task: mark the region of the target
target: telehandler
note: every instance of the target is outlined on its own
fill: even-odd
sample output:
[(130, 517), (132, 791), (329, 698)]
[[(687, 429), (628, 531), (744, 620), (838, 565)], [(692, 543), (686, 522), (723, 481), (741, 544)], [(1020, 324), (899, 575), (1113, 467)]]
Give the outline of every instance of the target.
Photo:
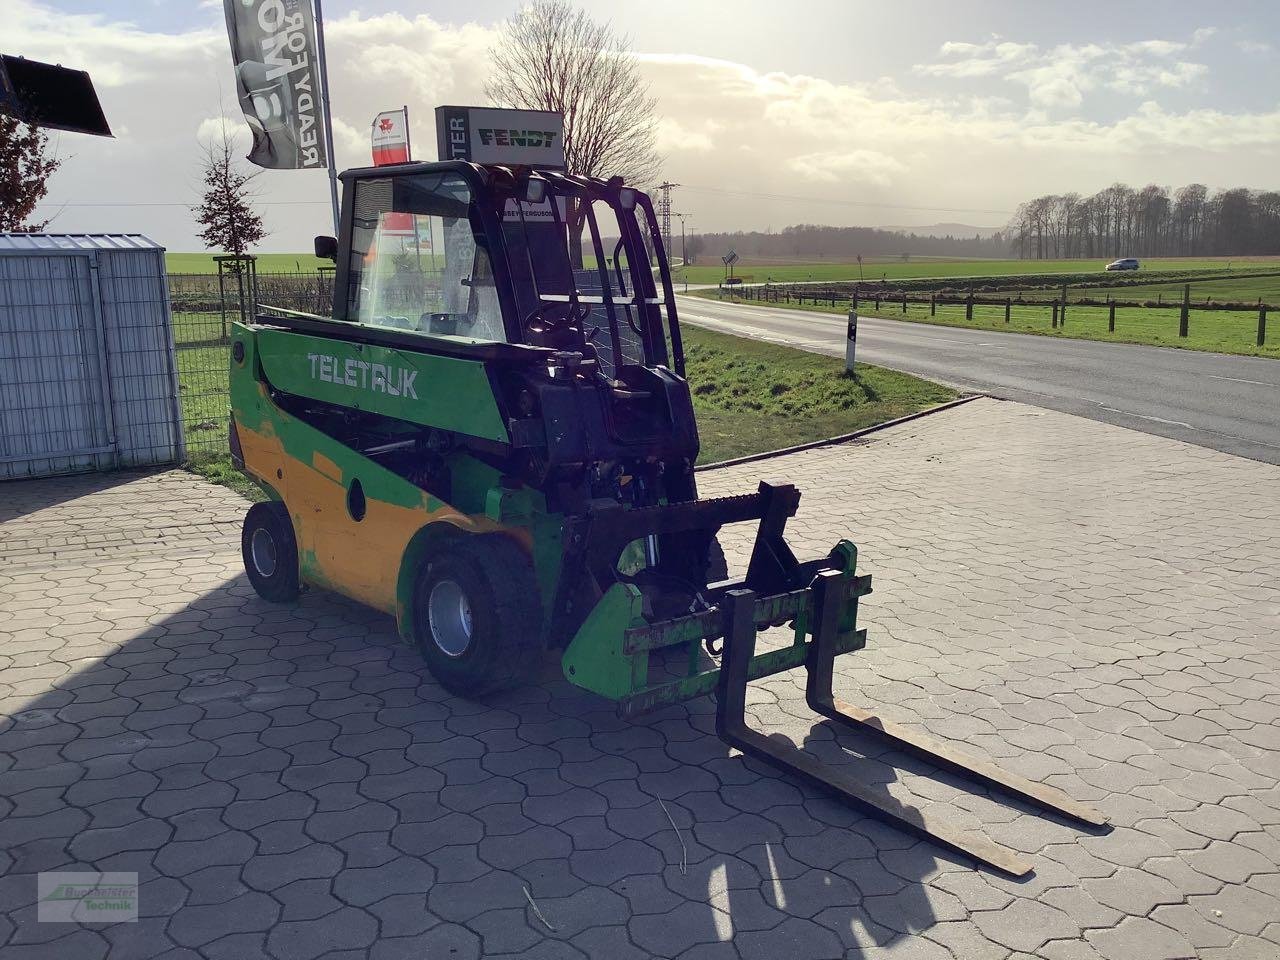
[[(230, 445), (235, 461), (270, 497), (247, 511), (242, 540), (246, 574), (262, 598), (291, 602), (305, 583), (337, 592), (394, 616), (403, 639), (419, 650), (433, 676), (454, 694), (476, 698), (531, 679), (546, 654), (558, 655), (567, 681), (610, 700), (628, 717), (708, 693), (717, 696), (717, 733), (727, 744), (833, 792), (874, 815), (1012, 875), (1031, 870), (1013, 851), (949, 825), (744, 722), (747, 681), (804, 666), (808, 703), (817, 713), (1060, 814), (1098, 827), (1103, 817), (1050, 787), (1023, 780), (833, 698), (833, 658), (866, 644), (855, 617), (871, 578), (856, 571), (857, 549), (843, 539), (825, 556), (799, 562), (783, 537), (801, 497), (794, 487), (764, 485), (745, 495), (700, 500), (694, 471), (699, 445), (669, 269), (650, 197), (622, 183), (535, 169), (446, 160), (345, 171), (340, 238), (317, 238), (317, 253), (337, 261), (332, 318), (266, 307), (232, 332)], [(729, 580), (717, 535), (722, 525), (759, 524), (745, 578)], [(756, 655), (757, 631), (789, 625), (791, 641)]]

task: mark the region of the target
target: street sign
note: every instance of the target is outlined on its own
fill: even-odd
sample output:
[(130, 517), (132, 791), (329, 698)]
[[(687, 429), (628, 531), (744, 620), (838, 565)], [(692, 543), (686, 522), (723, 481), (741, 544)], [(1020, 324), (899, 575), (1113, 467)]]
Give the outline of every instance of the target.
[(738, 254), (734, 250), (730, 250), (726, 255), (721, 258), (723, 263), (727, 266), (736, 262), (739, 258)]

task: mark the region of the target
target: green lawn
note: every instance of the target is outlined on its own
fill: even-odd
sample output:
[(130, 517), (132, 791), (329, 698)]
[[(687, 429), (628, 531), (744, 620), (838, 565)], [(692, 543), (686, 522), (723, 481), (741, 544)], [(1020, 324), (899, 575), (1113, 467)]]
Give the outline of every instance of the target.
[[(1190, 310), (1188, 338), (1178, 338), (1178, 309), (1174, 307), (1156, 308), (1134, 307), (1117, 309), (1116, 332), (1108, 333), (1108, 308), (1102, 307), (1070, 306), (1064, 327), (1051, 328), (1051, 308), (1042, 306), (1020, 306), (1014, 301), (1009, 324), (1005, 324), (1003, 306), (975, 306), (973, 320), (966, 320), (964, 305), (938, 305), (936, 315), (930, 315), (930, 304), (909, 302), (904, 314), (899, 302), (882, 301), (880, 311), (874, 311), (871, 300), (863, 300), (858, 315), (914, 322), (1093, 340), (1133, 343), (1235, 354), (1280, 358), (1280, 311), (1268, 317), (1268, 340), (1264, 347), (1256, 347), (1257, 313)], [(780, 302), (768, 307), (842, 314), (847, 313), (847, 305), (831, 306)], [(690, 293), (708, 299), (719, 299), (715, 290)]]
[[(332, 261), (320, 259), (309, 253), (263, 253), (257, 255), (256, 269), (261, 272), (311, 272), (322, 266), (333, 267)], [(166, 252), (167, 271), (171, 274), (191, 273), (214, 274), (218, 271), (212, 253), (188, 253)]]
[[(846, 377), (839, 359), (690, 327), (684, 329), (687, 368), (702, 444), (700, 463), (713, 462), (839, 435), (890, 420), (954, 398), (953, 390), (909, 375), (864, 364), (856, 377)], [(232, 467), (226, 445), (229, 406), (226, 346), (199, 346), (178, 350), (179, 383), (191, 470), (260, 500), (258, 488)]]
[(868, 365), (861, 366), (856, 377), (845, 376), (843, 360), (685, 325), (682, 329), (687, 358), (687, 369), (702, 445), (700, 462), (707, 463), (780, 448), (847, 433), (954, 399), (956, 394), (948, 388), (906, 374)]
[[(1203, 301), (1207, 298), (1217, 301), (1257, 302), (1260, 298), (1266, 303), (1280, 306), (1280, 275), (1268, 277), (1218, 278), (1195, 280), (1190, 282), (1192, 302)], [(1086, 288), (1068, 291), (1068, 298), (1104, 298), (1109, 295), (1117, 299), (1155, 300), (1159, 298), (1166, 302), (1181, 302), (1183, 295), (1183, 283), (1170, 283), (1114, 288)]]
[[(936, 277), (989, 277), (1049, 273), (1102, 272), (1108, 259), (1080, 260), (1004, 260), (928, 258), (921, 257), (909, 261), (865, 258), (860, 274), (857, 262), (741, 263), (735, 265), (735, 274), (751, 282), (781, 281), (888, 280)], [(1152, 259), (1143, 261), (1143, 273), (1209, 269), (1280, 268), (1280, 258), (1237, 258)], [(719, 283), (726, 273), (721, 263), (704, 263), (675, 271), (677, 279), (691, 283)]]

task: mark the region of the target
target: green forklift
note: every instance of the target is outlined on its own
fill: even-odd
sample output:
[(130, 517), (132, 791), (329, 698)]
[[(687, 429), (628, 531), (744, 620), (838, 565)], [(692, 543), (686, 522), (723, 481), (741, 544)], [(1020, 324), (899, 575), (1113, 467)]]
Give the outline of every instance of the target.
[[(852, 542), (842, 539), (824, 556), (799, 561), (785, 541), (785, 528), (801, 500), (794, 486), (764, 484), (740, 496), (699, 499), (694, 468), (699, 444), (671, 279), (651, 199), (633, 186), (546, 170), (446, 160), (345, 171), (339, 238), (317, 237), (316, 254), (336, 260), (332, 317), (261, 306), (252, 323), (234, 326), (230, 366), (232, 458), (267, 494), (245, 517), (242, 544), (246, 575), (263, 599), (291, 603), (306, 585), (337, 592), (395, 617), (400, 633), (446, 690), (473, 699), (534, 680), (548, 656), (558, 656), (566, 681), (614, 702), (627, 718), (706, 694), (717, 697), (716, 731), (725, 742), (908, 830), (1014, 876), (1031, 870), (1016, 853), (903, 803), (783, 740), (749, 728), (744, 715), (747, 682), (802, 666), (807, 672), (807, 702), (817, 714), (1087, 825), (1103, 826), (1102, 816), (1050, 787), (1023, 780), (833, 698), (834, 657), (864, 647), (857, 604), (871, 589)], [(717, 534), (735, 522), (757, 525), (746, 576), (730, 579)], [(757, 654), (757, 633), (776, 626), (790, 633)]]

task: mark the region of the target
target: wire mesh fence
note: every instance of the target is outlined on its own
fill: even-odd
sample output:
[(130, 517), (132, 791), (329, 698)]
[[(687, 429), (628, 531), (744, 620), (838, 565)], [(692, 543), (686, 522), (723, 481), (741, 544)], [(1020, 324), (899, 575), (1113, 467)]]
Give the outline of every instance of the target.
[(226, 452), (230, 404), (229, 400), (228, 367), (231, 325), (238, 320), (252, 316), (257, 302), (326, 316), (332, 312), (333, 271), (272, 273), (258, 272), (251, 280), (232, 272), (221, 274), (169, 274), (170, 300), (176, 350), (180, 401), (189, 459), (197, 460)]

